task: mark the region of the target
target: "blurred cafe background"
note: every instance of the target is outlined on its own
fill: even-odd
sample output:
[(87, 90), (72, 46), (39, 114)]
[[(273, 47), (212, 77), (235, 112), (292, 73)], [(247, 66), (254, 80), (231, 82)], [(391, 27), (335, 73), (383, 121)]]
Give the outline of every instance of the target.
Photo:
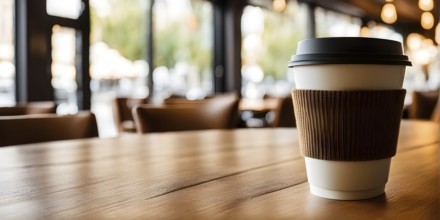
[(113, 100), (118, 97), (133, 98), (147, 98), (156, 104), (173, 97), (191, 100), (204, 99), (219, 93), (236, 92), (241, 96), (243, 108), (239, 114), (244, 127), (266, 127), (275, 116), (274, 110), (257, 107), (266, 99), (288, 96), (295, 83), (291, 71), (287, 67), (288, 59), (295, 53), (297, 44), (302, 39), (318, 37), (357, 36), (383, 38), (400, 41), (413, 64), (406, 72), (404, 87), (407, 91), (406, 106), (413, 104), (413, 92), (433, 92), (438, 96), (440, 85), (440, 59), (439, 46), (440, 40), (439, 7), (440, 1), (434, 0), (259, 0), (0, 0), (0, 106), (12, 106), (27, 102), (52, 101), (56, 102), (56, 113), (62, 115), (90, 109), (96, 115), (101, 137), (116, 136), (119, 131), (114, 117)]

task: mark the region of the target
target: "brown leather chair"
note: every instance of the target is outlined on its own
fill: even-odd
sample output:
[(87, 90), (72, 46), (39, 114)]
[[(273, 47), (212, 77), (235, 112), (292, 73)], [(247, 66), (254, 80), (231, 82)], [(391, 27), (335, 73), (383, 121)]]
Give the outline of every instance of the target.
[(49, 101), (44, 101), (40, 102), (31, 102), (23, 104), (19, 104), (15, 106), (9, 107), (0, 107), (0, 116), (24, 115), (33, 114), (46, 114), (55, 113), (56, 111), (56, 106), (55, 102)]
[(282, 98), (278, 98), (278, 102), (277, 106), (274, 110), (274, 115), (273, 120), (270, 125), (272, 127), (296, 127), (296, 121), (294, 112), (293, 105), (292, 97), (290, 95)]
[(63, 116), (52, 114), (42, 114), (14, 116), (0, 116), (0, 146), (4, 146), (25, 144), (50, 141), (97, 137), (99, 136), (96, 119), (93, 113), (86, 111), (88, 112), (81, 112), (74, 115), (63, 115)]
[(195, 130), (216, 129), (227, 129), (236, 128), (238, 124), (238, 110), (239, 98), (236, 94), (230, 95), (219, 95), (204, 102), (200, 102), (189, 104), (167, 104), (159, 106), (147, 105), (142, 105), (136, 106), (133, 110), (133, 114), (138, 133), (177, 131)]
[(204, 103), (212, 98), (231, 95), (232, 96), (235, 94), (233, 93), (223, 93), (225, 94), (220, 94), (207, 96), (203, 99), (190, 100), (183, 97), (170, 97), (163, 100), (163, 103), (169, 105), (174, 105), (191, 104), (195, 104)]
[(412, 95), (412, 102), (409, 107), (408, 114), (409, 112), (409, 118), (412, 119), (420, 119), (429, 120), (435, 117), (435, 113), (434, 109), (436, 108), (437, 103), (439, 99), (439, 91), (414, 91)]
[(136, 128), (134, 122), (132, 114), (132, 108), (137, 105), (141, 104), (145, 104), (149, 102), (147, 98), (120, 98), (120, 97), (114, 99), (112, 104), (113, 112), (114, 119), (117, 127), (120, 132), (136, 132)]
[(190, 100), (183, 98), (168, 98), (163, 101), (163, 104), (170, 105), (178, 105), (193, 104), (197, 104), (204, 103), (208, 100), (207, 99), (195, 100)]

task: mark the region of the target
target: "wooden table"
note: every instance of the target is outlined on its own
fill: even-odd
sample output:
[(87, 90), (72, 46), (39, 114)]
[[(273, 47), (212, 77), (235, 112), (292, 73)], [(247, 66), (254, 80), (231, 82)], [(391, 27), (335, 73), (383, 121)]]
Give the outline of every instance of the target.
[(397, 157), (393, 158), (390, 176), (385, 195), (363, 201), (338, 201), (320, 198), (310, 194), (303, 159), (299, 151), (296, 129), (248, 129), (224, 131), (219, 130), (141, 135), (132, 134), (110, 139), (98, 139), (63, 141), (13, 147), (0, 148), (0, 219), (282, 219), (439, 219), (439, 150), (438, 125), (428, 122), (402, 121)]

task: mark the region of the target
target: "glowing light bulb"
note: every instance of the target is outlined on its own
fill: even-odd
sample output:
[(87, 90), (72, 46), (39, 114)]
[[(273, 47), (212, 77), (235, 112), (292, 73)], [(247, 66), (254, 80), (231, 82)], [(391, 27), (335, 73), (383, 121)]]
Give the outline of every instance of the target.
[(433, 9), (434, 5), (433, 0), (419, 0), (418, 4), (419, 8), (425, 11), (431, 11)]
[(423, 36), (417, 33), (412, 33), (408, 35), (407, 40), (406, 42), (408, 47), (412, 50), (416, 50), (422, 47), (422, 43), (424, 38)]
[(432, 14), (433, 13), (427, 12), (423, 12), (421, 18), (421, 26), (425, 29), (431, 29), (434, 25), (434, 18)]
[(363, 37), (369, 37), (370, 35), (370, 31), (368, 27), (362, 27), (360, 31), (360, 36)]
[(384, 22), (388, 24), (392, 24), (396, 22), (397, 18), (397, 15), (395, 6), (391, 3), (388, 3), (384, 5), (381, 13), (381, 17)]
[(273, 7), (275, 11), (279, 12), (283, 12), (285, 10), (286, 6), (287, 5), (286, 0), (274, 0), (273, 3)]

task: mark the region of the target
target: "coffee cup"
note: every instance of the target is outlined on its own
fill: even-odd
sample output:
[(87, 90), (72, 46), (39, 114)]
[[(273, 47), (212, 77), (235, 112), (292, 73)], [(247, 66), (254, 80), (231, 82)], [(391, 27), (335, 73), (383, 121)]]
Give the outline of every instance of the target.
[(355, 200), (371, 198), (383, 194), (387, 182), (391, 159), (396, 153), (397, 141), (404, 98), (406, 92), (402, 87), (406, 67), (412, 64), (403, 53), (401, 42), (382, 39), (354, 37), (338, 37), (336, 38), (321, 38), (309, 39), (299, 42), (296, 54), (292, 56), (288, 66), (292, 68), (296, 87), (292, 92), (294, 107), (300, 139), (301, 150), (305, 158), (307, 174), (311, 193), (321, 197), (342, 200)]

